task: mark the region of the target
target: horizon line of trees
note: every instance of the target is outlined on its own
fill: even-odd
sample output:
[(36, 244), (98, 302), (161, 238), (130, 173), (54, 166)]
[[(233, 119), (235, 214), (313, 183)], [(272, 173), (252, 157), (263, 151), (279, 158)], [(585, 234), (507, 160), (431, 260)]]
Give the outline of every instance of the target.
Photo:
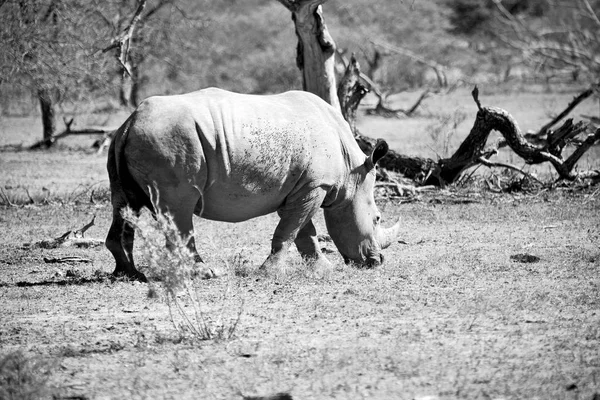
[[(218, 86), (242, 92), (262, 93), (275, 92), (301, 87), (302, 81), (294, 62), (294, 32), (284, 5), (289, 9), (298, 1), (272, 0), (241, 1), (231, 0), (0, 0), (0, 86), (3, 112), (13, 98), (3, 94), (30, 95), (39, 102), (44, 128), (44, 138), (49, 146), (56, 131), (56, 105), (63, 103), (76, 104), (103, 98), (118, 99), (119, 106), (132, 108), (145, 94), (182, 92), (209, 86)], [(600, 9), (600, 0), (448, 0), (444, 1), (426, 0), (411, 3), (386, 0), (367, 6), (357, 0), (331, 1), (326, 4), (327, 26), (334, 34), (341, 54), (355, 52), (367, 78), (386, 91), (398, 91), (426, 85), (444, 85), (439, 75), (461, 70), (466, 78), (481, 73), (493, 73), (500, 80), (509, 78), (516, 64), (549, 79), (559, 74), (586, 84), (600, 74), (600, 20), (595, 10)], [(438, 76), (428, 81), (433, 71)]]

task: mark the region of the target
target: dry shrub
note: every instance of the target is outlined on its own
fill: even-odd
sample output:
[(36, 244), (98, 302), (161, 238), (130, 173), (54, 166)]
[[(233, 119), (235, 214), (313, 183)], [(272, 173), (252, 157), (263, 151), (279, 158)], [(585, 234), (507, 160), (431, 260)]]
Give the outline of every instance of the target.
[(55, 362), (38, 357), (28, 357), (21, 351), (16, 351), (0, 357), (0, 399), (10, 400), (15, 399), (23, 400), (49, 397), (52, 391), (48, 384), (48, 381), (55, 367)]
[[(151, 218), (146, 212), (138, 216), (128, 207), (123, 214), (124, 219), (133, 226), (140, 241), (139, 247), (142, 259), (148, 265), (141, 268), (149, 280), (149, 297), (158, 297), (165, 301), (168, 306), (170, 319), (177, 331), (183, 335), (188, 334), (197, 339), (203, 340), (216, 339), (231, 339), (241, 318), (243, 303), (234, 306), (231, 291), (231, 280), (227, 277), (226, 286), (220, 299), (215, 303), (210, 304), (212, 309), (207, 313), (207, 303), (202, 296), (202, 280), (198, 279), (207, 268), (201, 263), (195, 260), (195, 256), (187, 247), (190, 237), (181, 235), (170, 214), (159, 211)], [(155, 211), (161, 209), (154, 204)], [(231, 308), (236, 308), (232, 316)]]

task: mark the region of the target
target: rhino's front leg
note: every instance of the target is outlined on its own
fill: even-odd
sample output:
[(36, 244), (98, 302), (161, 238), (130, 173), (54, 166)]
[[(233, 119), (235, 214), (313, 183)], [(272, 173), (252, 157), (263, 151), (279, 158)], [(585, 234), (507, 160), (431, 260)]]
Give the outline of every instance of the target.
[(259, 269), (269, 272), (281, 271), (285, 264), (289, 247), (294, 243), (300, 232), (311, 219), (318, 210), (325, 196), (325, 192), (319, 189), (315, 189), (303, 196), (288, 197), (284, 206), (277, 211), (281, 218), (273, 236), (271, 253)]
[(318, 276), (327, 276), (332, 270), (332, 266), (322, 252), (319, 245), (316, 229), (310, 219), (299, 232), (295, 242), (298, 249), (303, 258)]

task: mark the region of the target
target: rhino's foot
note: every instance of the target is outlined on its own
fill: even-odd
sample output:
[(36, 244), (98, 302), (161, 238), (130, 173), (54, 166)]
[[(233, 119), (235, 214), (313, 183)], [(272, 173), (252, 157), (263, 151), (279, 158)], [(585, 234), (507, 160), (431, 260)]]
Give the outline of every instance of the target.
[(321, 255), (319, 257), (313, 258), (303, 258), (306, 264), (311, 275), (319, 279), (329, 279), (333, 271), (333, 266), (325, 256)]
[(144, 274), (136, 270), (128, 272), (121, 270), (114, 269), (116, 270), (111, 274), (116, 278), (126, 278), (133, 281), (137, 281), (145, 283), (149, 281), (148, 280)]
[(283, 251), (279, 251), (271, 254), (259, 268), (258, 270), (259, 274), (269, 276), (278, 276), (285, 272), (286, 268), (286, 258)]

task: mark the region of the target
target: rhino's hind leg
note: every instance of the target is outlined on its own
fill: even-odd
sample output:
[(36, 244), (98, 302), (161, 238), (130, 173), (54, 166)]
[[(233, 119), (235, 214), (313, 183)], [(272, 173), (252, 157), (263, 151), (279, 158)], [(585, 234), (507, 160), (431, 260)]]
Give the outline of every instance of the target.
[(116, 265), (112, 275), (117, 277), (122, 276), (126, 276), (132, 279), (136, 279), (146, 283), (147, 280), (145, 276), (135, 268), (133, 258), (134, 228), (123, 219), (121, 215), (122, 208), (121, 202), (113, 200), (113, 218), (111, 226), (105, 242), (106, 246), (113, 255), (115, 259)]
[(315, 227), (310, 219), (303, 228), (298, 233), (298, 235), (295, 241), (296, 246), (305, 261), (313, 270), (318, 276), (328, 276), (333, 269), (331, 264), (323, 254), (320, 248)]

